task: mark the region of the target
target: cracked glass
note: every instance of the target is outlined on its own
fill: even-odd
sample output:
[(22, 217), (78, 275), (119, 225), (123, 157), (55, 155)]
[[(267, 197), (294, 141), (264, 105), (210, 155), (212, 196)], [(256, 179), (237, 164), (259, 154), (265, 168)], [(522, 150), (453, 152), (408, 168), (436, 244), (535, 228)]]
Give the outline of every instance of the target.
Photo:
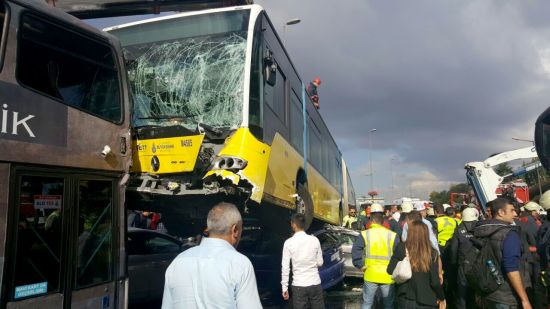
[(124, 49), (134, 100), (133, 127), (158, 126), (182, 126), (191, 131), (201, 131), (205, 128), (228, 129), (236, 129), (242, 122), (243, 93), (249, 10), (240, 10), (165, 19), (114, 29), (109, 31), (121, 40)]

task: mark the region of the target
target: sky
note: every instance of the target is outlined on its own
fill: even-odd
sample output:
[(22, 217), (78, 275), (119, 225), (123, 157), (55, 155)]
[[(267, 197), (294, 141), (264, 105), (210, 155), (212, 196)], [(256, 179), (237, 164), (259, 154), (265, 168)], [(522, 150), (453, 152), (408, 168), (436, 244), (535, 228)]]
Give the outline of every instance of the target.
[[(319, 89), (320, 111), (346, 159), (357, 194), (366, 194), (372, 187), (387, 199), (413, 195), (420, 198), (427, 198), (430, 192), (446, 189), (453, 183), (465, 182), (464, 164), (471, 161), (482, 161), (492, 154), (528, 146), (529, 142), (514, 141), (512, 137), (533, 140), (535, 120), (550, 104), (550, 1), (486, 1), (450, 0), (381, 1), (349, 0), (341, 2), (318, 0), (258, 0), (282, 35), (284, 22), (299, 17), (301, 22), (286, 28), (286, 46), (303, 79), (320, 76), (323, 82)], [(370, 183), (369, 149), (372, 154), (373, 184)], [(369, 131), (375, 128), (376, 132), (370, 133), (372, 148), (369, 148)]]
[[(482, 161), (492, 154), (528, 146), (529, 142), (514, 141), (512, 137), (533, 140), (535, 119), (549, 106), (550, 90), (550, 1), (525, 1), (421, 0), (409, 1), (355, 0), (337, 1), (315, 0), (257, 0), (266, 10), (281, 37), (285, 37), (287, 49), (303, 80), (308, 81), (319, 75), (323, 81), (319, 89), (320, 111), (339, 146), (348, 165), (356, 191), (360, 196), (374, 188), (387, 200), (405, 196), (426, 199), (431, 191), (440, 191), (455, 183), (465, 182), (464, 164), (471, 161)], [(297, 17), (301, 22), (283, 29), (284, 22)], [(372, 178), (370, 168), (369, 153), (372, 154)]]

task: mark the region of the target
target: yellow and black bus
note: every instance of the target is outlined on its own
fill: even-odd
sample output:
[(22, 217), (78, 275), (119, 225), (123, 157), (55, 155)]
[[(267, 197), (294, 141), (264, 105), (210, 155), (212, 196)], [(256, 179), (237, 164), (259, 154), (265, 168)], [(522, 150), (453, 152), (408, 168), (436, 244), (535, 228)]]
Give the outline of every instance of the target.
[(9, 0), (0, 2), (0, 142), (2, 146), (0, 159), (0, 308), (126, 308), (127, 277), (126, 272), (124, 191), (131, 161), (130, 116), (130, 101), (121, 48), (116, 38), (91, 27), (60, 10), (47, 6), (44, 1)]
[[(132, 179), (129, 186), (129, 205), (136, 207), (153, 208), (161, 206), (163, 212), (185, 213), (191, 218), (203, 217), (207, 209), (198, 205), (209, 197), (230, 196), (243, 198), (244, 211), (281, 209), (303, 212), (310, 222), (314, 217), (321, 222), (338, 224), (349, 203), (355, 205), (353, 189), (346, 170), (342, 166), (342, 156), (326, 125), (305, 91), (305, 87), (265, 11), (258, 4), (177, 14), (112, 27), (104, 30), (118, 37), (123, 46), (134, 103), (132, 120), (134, 154)], [(277, 205), (272, 208), (263, 204)]]

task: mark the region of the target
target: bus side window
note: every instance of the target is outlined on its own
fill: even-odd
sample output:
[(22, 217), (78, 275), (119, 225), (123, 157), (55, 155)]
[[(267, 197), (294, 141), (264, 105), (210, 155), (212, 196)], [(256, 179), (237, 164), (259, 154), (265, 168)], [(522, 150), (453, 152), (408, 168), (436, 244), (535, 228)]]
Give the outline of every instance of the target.
[(5, 26), (6, 21), (7, 23), (6, 14), (6, 10), (5, 5), (4, 3), (0, 3), (0, 70), (1, 72), (3, 61), (3, 55), (5, 36), (6, 36), (4, 32), (4, 31), (8, 32)]
[[(22, 176), (19, 182), (19, 192), (17, 198), (18, 203), (16, 210), (18, 222), (16, 234), (16, 246), (14, 251), (15, 261), (13, 285), (10, 290), (10, 299), (17, 300), (59, 291), (63, 257), (62, 256), (62, 227), (66, 221), (63, 216), (65, 205), (64, 191), (65, 178), (32, 176)], [(35, 284), (37, 288), (31, 290), (27, 289)]]
[(292, 90), (291, 93), (289, 112), (290, 114), (290, 129), (291, 143), (296, 149), (299, 153), (303, 155), (303, 108), (302, 103), (298, 96), (294, 90)]
[(26, 13), (21, 20), (16, 76), (19, 82), (26, 86), (58, 100), (68, 105), (98, 116), (112, 122), (120, 122), (122, 118), (121, 96), (117, 69), (113, 52), (109, 46), (93, 40), (70, 30), (64, 26), (57, 25)]
[(286, 78), (278, 66), (277, 67), (277, 78), (274, 87), (266, 83), (264, 88), (265, 92), (265, 100), (267, 104), (274, 112), (286, 127), (286, 117), (285, 113), (286, 109)]
[(252, 56), (252, 61), (250, 77), (249, 115), (249, 127), (254, 136), (261, 140), (263, 137), (262, 105), (263, 101), (262, 95), (263, 89), (262, 69), (263, 71), (262, 40), (263, 40), (261, 28), (262, 22), (261, 16), (256, 22), (254, 32), (254, 36)]
[(113, 210), (112, 206), (113, 200), (113, 185), (111, 181), (96, 180), (81, 180), (79, 183), (78, 220), (77, 271), (76, 288), (80, 288), (98, 284), (111, 280), (113, 275), (114, 262), (113, 249), (114, 238), (113, 229)]

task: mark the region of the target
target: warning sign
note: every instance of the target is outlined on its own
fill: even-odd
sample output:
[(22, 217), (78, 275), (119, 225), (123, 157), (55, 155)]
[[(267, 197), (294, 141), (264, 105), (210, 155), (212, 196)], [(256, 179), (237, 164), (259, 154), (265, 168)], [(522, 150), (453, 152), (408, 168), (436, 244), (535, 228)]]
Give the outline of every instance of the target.
[(37, 209), (61, 209), (62, 203), (62, 196), (60, 195), (35, 195), (34, 198), (34, 208)]

